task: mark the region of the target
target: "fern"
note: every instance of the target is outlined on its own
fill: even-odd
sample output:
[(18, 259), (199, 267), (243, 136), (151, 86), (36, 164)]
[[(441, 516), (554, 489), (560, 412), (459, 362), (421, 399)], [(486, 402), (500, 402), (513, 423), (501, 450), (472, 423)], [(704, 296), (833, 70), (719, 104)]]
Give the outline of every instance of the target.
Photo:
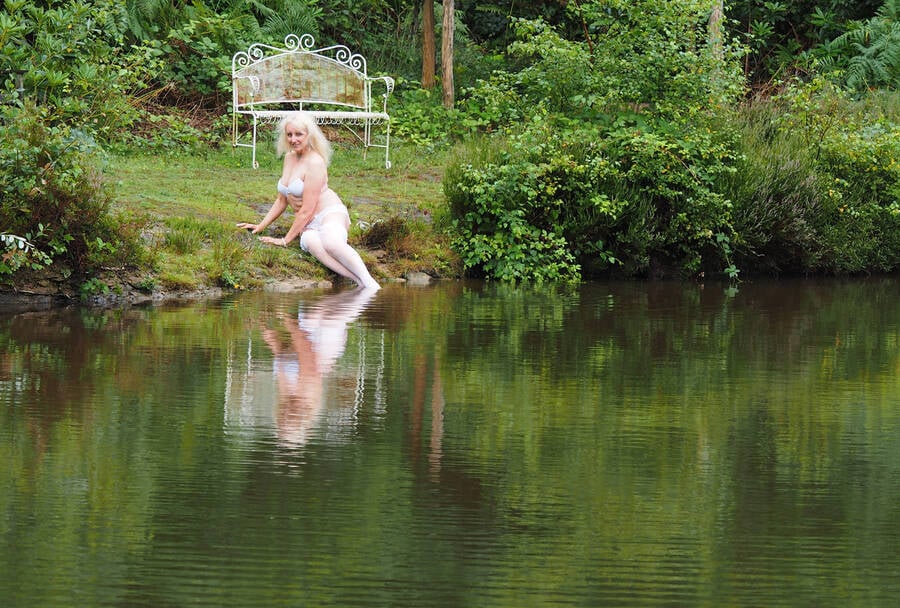
[(866, 21), (853, 23), (851, 28), (833, 41), (828, 47), (833, 61), (825, 63), (845, 68), (844, 78), (846, 86), (855, 90), (862, 90), (881, 87), (895, 89), (900, 88), (900, 18), (900, 0), (885, 0), (885, 4), (877, 11), (876, 16)]
[(318, 22), (322, 15), (322, 9), (316, 5), (316, 0), (297, 1), (293, 0), (282, 0), (281, 5), (268, 13), (260, 31), (267, 37), (274, 40), (282, 40), (289, 34), (311, 34), (316, 38), (318, 33)]
[(153, 36), (155, 32), (161, 31), (166, 32), (175, 23), (179, 10), (171, 0), (126, 0), (125, 5), (127, 22), (132, 36), (137, 40), (145, 40)]

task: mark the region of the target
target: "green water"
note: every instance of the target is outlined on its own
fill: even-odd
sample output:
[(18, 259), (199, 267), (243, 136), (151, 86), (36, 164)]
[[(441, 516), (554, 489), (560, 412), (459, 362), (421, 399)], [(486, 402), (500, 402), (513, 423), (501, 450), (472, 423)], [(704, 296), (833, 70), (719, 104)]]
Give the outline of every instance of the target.
[(222, 300), (111, 310), (75, 308), (0, 313), (0, 605), (5, 607), (132, 606), (536, 607), (541, 606), (898, 606), (900, 591), (900, 279), (746, 283), (731, 291), (722, 285), (599, 283), (572, 289), (526, 289), (456, 282), (429, 287), (389, 286), (373, 295), (346, 290), (244, 295)]

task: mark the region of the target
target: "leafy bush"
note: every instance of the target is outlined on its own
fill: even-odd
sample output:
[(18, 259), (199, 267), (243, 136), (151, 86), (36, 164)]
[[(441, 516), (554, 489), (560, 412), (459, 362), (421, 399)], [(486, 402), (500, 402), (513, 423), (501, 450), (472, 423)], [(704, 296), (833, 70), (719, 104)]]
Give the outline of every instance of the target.
[[(538, 194), (534, 184), (540, 170), (530, 159), (522, 157), (523, 148), (510, 141), (510, 148), (503, 149), (494, 142), (480, 141), (469, 146), (446, 171), (444, 186), (454, 220), (454, 229), (457, 234), (454, 245), (468, 271), (491, 278), (509, 281), (576, 281), (580, 270), (562, 235), (532, 224), (529, 217)], [(532, 179), (519, 179), (530, 170)]]
[[(575, 89), (571, 94), (581, 94), (588, 105), (614, 107), (622, 105), (649, 106), (667, 114), (678, 114), (684, 109), (731, 103), (743, 93), (745, 86), (739, 60), (745, 51), (726, 36), (716, 48), (708, 42), (708, 25), (711, 5), (707, 0), (688, 0), (677, 2), (604, 0), (570, 4), (571, 10), (578, 11), (590, 36), (589, 63), (581, 62), (579, 66), (594, 73), (590, 88)], [(554, 66), (552, 60), (547, 67), (551, 71)]]
[(900, 265), (900, 130), (894, 96), (862, 102), (852, 101), (821, 78), (808, 83), (794, 83), (773, 99), (749, 104), (736, 119), (742, 126), (742, 164), (724, 189), (734, 203), (734, 227), (740, 238), (735, 247), (741, 263), (761, 271), (849, 273), (896, 270)]
[[(454, 131), (450, 126), (459, 122), (459, 114), (457, 110), (444, 108), (441, 102), (439, 91), (428, 90), (421, 88), (420, 83), (398, 78), (392, 99), (391, 116), (391, 136), (408, 142), (427, 151), (446, 144), (454, 137)], [(457, 138), (463, 134), (456, 133)]]
[[(0, 275), (11, 274), (23, 267), (28, 267), (34, 270), (39, 270), (53, 262), (48, 255), (38, 249), (28, 240), (31, 236), (24, 237), (0, 232)], [(40, 225), (39, 229), (44, 228)]]
[(183, 99), (213, 108), (223, 108), (231, 99), (231, 59), (236, 51), (245, 49), (250, 42), (282, 42), (284, 37), (265, 36), (252, 16), (244, 13), (230, 13), (218, 14), (200, 3), (184, 7), (179, 23), (171, 28), (165, 36), (148, 40), (140, 47), (145, 60), (157, 65), (158, 69), (149, 83), (163, 94), (176, 100)]
[(585, 44), (564, 39), (561, 35), (541, 20), (533, 21), (517, 20), (515, 24), (516, 38), (509, 46), (508, 52), (515, 64), (519, 64), (521, 68), (514, 71), (512, 86), (521, 96), (534, 102), (539, 100), (542, 106), (551, 112), (568, 113), (577, 109), (578, 101), (594, 92), (597, 74), (594, 68), (590, 50)]
[(12, 234), (31, 235), (34, 245), (53, 259), (63, 259), (77, 273), (85, 273), (114, 261), (118, 263), (138, 253), (140, 249), (136, 242), (122, 236), (108, 211), (110, 198), (102, 180), (98, 163), (103, 156), (94, 139), (82, 132), (66, 125), (50, 123), (47, 109), (27, 105), (21, 108), (14, 106), (0, 106), (0, 181), (3, 185), (3, 195), (0, 201), (0, 224)]
[(517, 37), (509, 47), (510, 68), (480, 82), (460, 105), (462, 124), (507, 135), (507, 146), (497, 144), (498, 137), (481, 146), (495, 149), (488, 156), (462, 157), (446, 171), (445, 187), (459, 236), (455, 243), (468, 269), (498, 278), (564, 280), (601, 273), (692, 275), (709, 271), (736, 275), (731, 245), (736, 236), (731, 228), (730, 201), (715, 188), (736, 165), (734, 135), (719, 122), (725, 105), (742, 92), (737, 58), (741, 51), (724, 40), (719, 54), (711, 49), (705, 36), (708, 2), (665, 3), (586, 2), (578, 6), (588, 40), (571, 41), (542, 21), (512, 20)]
[(444, 186), (459, 237), (454, 244), (468, 269), (495, 278), (521, 280), (568, 280), (602, 273), (692, 275), (705, 271), (723, 272), (731, 265), (729, 244), (734, 236), (730, 224), (730, 202), (713, 188), (734, 165), (733, 141), (708, 127), (712, 120), (697, 114), (690, 123), (656, 122), (638, 115), (610, 122), (609, 127), (557, 124), (548, 119), (499, 145), (495, 139), (462, 153), (446, 172)]
[(100, 140), (114, 139), (137, 115), (129, 100), (129, 93), (140, 86), (139, 81), (144, 72), (134, 66), (126, 57), (121, 33), (125, 27), (124, 6), (112, 0), (81, 1), (62, 3), (40, 3), (29, 0), (9, 0), (0, 11), (0, 74), (7, 76), (4, 86), (8, 98), (18, 99), (23, 96), (14, 91), (15, 78), (9, 76), (17, 73), (22, 81), (24, 97), (53, 111), (53, 119), (70, 124)]

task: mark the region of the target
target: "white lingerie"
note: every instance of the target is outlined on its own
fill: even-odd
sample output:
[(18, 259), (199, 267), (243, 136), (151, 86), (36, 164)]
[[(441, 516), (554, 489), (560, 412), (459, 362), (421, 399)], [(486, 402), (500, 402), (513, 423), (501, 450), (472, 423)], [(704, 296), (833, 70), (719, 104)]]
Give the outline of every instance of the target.
[(277, 191), (283, 195), (290, 195), (296, 197), (301, 197), (304, 189), (304, 181), (301, 179), (296, 179), (287, 186), (284, 186), (279, 180), (277, 184)]
[(323, 227), (323, 222), (326, 217), (335, 213), (340, 213), (344, 215), (349, 223), (350, 219), (348, 209), (344, 205), (339, 203), (330, 205), (316, 214), (305, 229), (300, 238), (300, 245), (303, 250), (309, 252), (308, 245), (306, 241), (307, 234), (311, 232), (320, 232)]
[(343, 319), (324, 318), (317, 316), (304, 315), (302, 310), (298, 314), (298, 324), (310, 340), (313, 349), (318, 356), (317, 362), (321, 373), (326, 374), (331, 371), (335, 363), (344, 352), (348, 336), (347, 321)]
[[(330, 205), (321, 210), (314, 216), (301, 235), (300, 240), (301, 248), (305, 251), (309, 251), (305, 238), (307, 232), (314, 231), (321, 231), (323, 224), (323, 220), (328, 216), (334, 213), (340, 213), (344, 214), (349, 222), (349, 213), (347, 209), (342, 203)], [(277, 186), (277, 190), (280, 194), (293, 196), (298, 198), (302, 196), (304, 189), (304, 181), (300, 178), (293, 180), (287, 187), (278, 181)], [(327, 182), (323, 188), (323, 192), (328, 189)]]

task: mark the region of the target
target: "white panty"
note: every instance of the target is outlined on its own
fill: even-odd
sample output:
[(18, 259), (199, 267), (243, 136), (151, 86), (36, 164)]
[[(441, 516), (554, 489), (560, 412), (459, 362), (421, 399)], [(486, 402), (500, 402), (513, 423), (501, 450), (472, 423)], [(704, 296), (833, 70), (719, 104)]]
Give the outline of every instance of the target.
[[(309, 252), (309, 247), (307, 235), (310, 232), (319, 232), (321, 240), (325, 241), (327, 237), (323, 234), (323, 222), (326, 217), (335, 213), (341, 213), (345, 216), (349, 223), (349, 213), (344, 205), (332, 205), (326, 208), (315, 215), (301, 235), (300, 241), (300, 245), (303, 250)], [(348, 234), (344, 229), (343, 240), (346, 241)]]

